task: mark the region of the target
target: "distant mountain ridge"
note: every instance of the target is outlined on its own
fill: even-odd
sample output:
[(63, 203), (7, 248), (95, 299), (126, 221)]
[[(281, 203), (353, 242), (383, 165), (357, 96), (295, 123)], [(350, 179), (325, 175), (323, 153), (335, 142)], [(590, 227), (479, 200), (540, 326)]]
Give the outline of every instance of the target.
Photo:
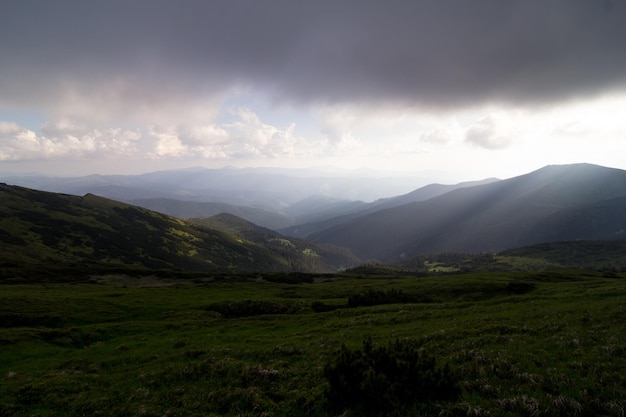
[[(181, 270), (211, 273), (278, 272), (289, 272), (298, 267), (281, 253), (273, 251), (269, 248), (222, 231), (201, 226), (142, 208), (90, 194), (81, 197), (0, 184), (0, 273), (9, 273), (13, 270), (40, 270), (71, 269), (85, 273), (96, 270), (134, 269), (141, 270)], [(330, 272), (336, 270), (324, 257), (324, 253), (317, 253), (316, 262), (307, 265), (312, 267), (303, 272)], [(357, 258), (353, 256), (344, 262), (347, 266)]]
[(324, 230), (332, 227), (352, 220), (358, 217), (373, 213), (381, 210), (400, 206), (405, 204), (427, 200), (454, 190), (461, 188), (465, 188), (500, 181), (495, 178), (489, 178), (484, 180), (458, 183), (453, 185), (433, 184), (422, 187), (403, 195), (387, 198), (377, 200), (371, 203), (352, 204), (348, 209), (344, 209), (343, 213), (335, 211), (334, 216), (329, 214), (322, 216), (318, 215), (317, 218), (310, 216), (310, 222), (303, 222), (277, 230), (284, 234), (295, 237), (306, 238), (315, 233), (319, 233)]
[(442, 195), (420, 202), (411, 203), (380, 211), (343, 222), (325, 230), (309, 235), (312, 239), (347, 247), (363, 258), (390, 261), (421, 254), (451, 251), (468, 252), (489, 252), (543, 242), (573, 239), (613, 239), (622, 237), (626, 226), (626, 171), (589, 164), (574, 164), (558, 166), (548, 166), (528, 174), (488, 184), (457, 189)]
[(227, 213), (232, 214), (260, 226), (272, 229), (278, 229), (290, 226), (294, 220), (283, 214), (258, 208), (242, 206), (238, 206), (225, 203), (213, 202), (200, 202), (188, 201), (166, 198), (150, 198), (131, 200), (128, 203), (183, 219), (209, 217), (223, 213)]
[[(320, 270), (335, 270), (362, 260), (369, 262), (393, 262), (424, 254), (449, 252), (488, 253), (535, 244), (558, 241), (624, 239), (626, 227), (626, 171), (589, 164), (547, 166), (527, 174), (504, 180), (488, 179), (482, 181), (449, 185), (433, 184), (396, 197), (377, 200), (372, 203), (315, 195), (285, 206), (283, 200), (273, 202), (282, 212), (216, 202), (206, 203), (166, 199), (150, 199), (143, 202), (160, 211), (176, 212), (179, 217), (203, 217), (192, 222), (204, 224), (210, 228), (90, 194), (82, 197), (50, 193), (5, 185), (0, 188), (0, 242), (4, 251), (0, 259), (10, 264), (14, 261), (80, 264), (95, 259), (106, 264), (142, 265), (146, 267), (239, 270), (287, 270), (305, 265)], [(153, 173), (142, 179), (154, 189), (159, 189), (159, 181), (176, 182), (168, 173)], [(274, 231), (275, 226), (297, 219), (315, 220)], [(101, 181), (99, 176), (75, 180), (80, 184)], [(200, 170), (186, 172), (181, 176), (191, 178)], [(127, 178), (123, 176), (116, 186), (125, 187)], [(215, 213), (222, 210), (231, 214)]]
[(261, 226), (276, 229), (282, 229), (298, 223), (305, 223), (333, 217), (350, 212), (382, 196), (392, 196), (411, 189), (417, 184), (425, 181), (407, 174), (393, 177), (383, 176), (373, 171), (332, 173), (321, 170), (299, 169), (273, 169), (269, 168), (219, 169), (194, 168), (179, 170), (159, 171), (137, 175), (92, 175), (80, 177), (10, 176), (1, 178), (0, 181), (33, 189), (81, 196), (89, 193), (154, 210), (180, 218), (205, 217), (227, 212), (236, 215)]
[(393, 196), (414, 188), (416, 184), (425, 182), (410, 175), (391, 177), (381, 176), (373, 171), (360, 175), (345, 173), (330, 173), (317, 170), (295, 169), (248, 168), (236, 169), (215, 169), (197, 168), (181, 170), (160, 171), (138, 175), (94, 175), (71, 178), (56, 178), (40, 176), (19, 176), (3, 177), (0, 181), (34, 189), (77, 195), (91, 193), (124, 202), (140, 199), (155, 198), (163, 198), (199, 202), (211, 202), (258, 208), (270, 211), (280, 212), (291, 205), (314, 195), (323, 195), (333, 199), (373, 201), (382, 195)]

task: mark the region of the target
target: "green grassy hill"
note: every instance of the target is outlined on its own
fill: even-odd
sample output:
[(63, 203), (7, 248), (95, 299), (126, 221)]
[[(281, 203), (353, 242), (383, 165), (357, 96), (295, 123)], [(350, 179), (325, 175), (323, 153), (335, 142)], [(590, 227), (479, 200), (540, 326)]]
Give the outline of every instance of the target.
[(626, 271), (626, 240), (605, 240), (591, 241), (574, 241), (545, 243), (504, 251), (498, 254), (496, 258), (503, 263), (508, 262), (513, 265), (525, 262), (529, 265), (535, 264), (544, 265), (541, 269), (545, 269), (545, 265), (556, 267), (574, 268), (607, 271)]
[(236, 236), (243, 240), (256, 244), (286, 259), (291, 270), (298, 271), (333, 272), (360, 264), (360, 259), (355, 256), (347, 249), (324, 243), (298, 239), (284, 236), (272, 230), (258, 226), (234, 215), (226, 213), (206, 218), (189, 219), (189, 221)]
[(396, 274), (403, 271), (426, 273), (507, 271), (536, 271), (574, 269), (580, 269), (598, 271), (609, 273), (626, 271), (626, 240), (582, 240), (574, 241), (552, 242), (526, 246), (493, 253), (477, 254), (457, 253), (442, 253), (416, 256), (402, 262), (388, 265), (364, 265), (354, 269), (355, 272), (372, 275), (379, 275), (381, 271), (385, 271)]
[(168, 269), (194, 271), (228, 271), (232, 272), (263, 271), (282, 271), (288, 269), (286, 259), (264, 248), (220, 231), (188, 223), (178, 219), (137, 207), (88, 194), (83, 197), (45, 192), (3, 184), (0, 187), (0, 263), (3, 273), (10, 274), (14, 271), (36, 270), (73, 269), (83, 271), (101, 268), (146, 269)]
[(274, 212), (252, 207), (238, 206), (230, 204), (217, 202), (207, 202), (185, 201), (168, 198), (150, 198), (146, 199), (137, 199), (125, 201), (131, 204), (183, 219), (206, 217), (217, 215), (221, 213), (229, 213), (247, 220), (255, 224), (274, 229), (282, 228), (293, 224), (293, 220), (287, 216)]

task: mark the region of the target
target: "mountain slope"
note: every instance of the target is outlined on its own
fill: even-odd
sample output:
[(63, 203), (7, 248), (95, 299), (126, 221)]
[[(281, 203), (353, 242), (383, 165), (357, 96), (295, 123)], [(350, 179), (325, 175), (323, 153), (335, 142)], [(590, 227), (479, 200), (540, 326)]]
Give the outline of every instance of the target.
[[(625, 228), (620, 210), (621, 197), (626, 196), (626, 171), (585, 164), (549, 166), (525, 175), (481, 186), (458, 189), (427, 201), (412, 203), (366, 215), (312, 235), (314, 239), (351, 248), (358, 256), (387, 261), (422, 253), (452, 251), (475, 252), (493, 251), (547, 241), (586, 238), (619, 238), (619, 231)], [(608, 217), (603, 218), (604, 226), (592, 235), (582, 226), (599, 213), (600, 208), (605, 206)], [(575, 237), (564, 235), (575, 230), (579, 230)]]
[(91, 270), (106, 268), (121, 269), (173, 269), (195, 271), (226, 272), (289, 271), (288, 262), (284, 257), (265, 248), (220, 231), (196, 225), (162, 214), (89, 194), (82, 197), (44, 192), (0, 183), (0, 264), (4, 273), (25, 268), (30, 269), (73, 269), (87, 272)]
[(206, 217), (213, 216), (222, 213), (229, 213), (242, 218), (260, 226), (275, 229), (286, 227), (293, 224), (293, 220), (286, 216), (278, 213), (251, 207), (238, 206), (224, 203), (184, 201), (176, 199), (156, 198), (144, 199), (130, 200), (129, 203), (155, 211), (183, 219)]
[(337, 210), (331, 212), (330, 208), (315, 217), (299, 217), (300, 223), (277, 230), (286, 235), (301, 238), (307, 238), (311, 235), (341, 224), (351, 221), (359, 217), (382, 210), (396, 207), (415, 202), (424, 201), (457, 189), (470, 187), (494, 182), (499, 180), (493, 178), (489, 178), (481, 181), (465, 182), (452, 185), (432, 184), (417, 189), (409, 193), (393, 197), (381, 199), (368, 203), (350, 202), (353, 204), (344, 203), (344, 212)]
[(285, 214), (294, 219), (292, 224), (303, 223), (308, 223), (322, 221), (326, 219), (333, 218), (349, 213), (359, 212), (370, 205), (361, 201), (356, 201), (334, 198), (323, 195), (313, 195), (291, 205), (283, 210)]
[(453, 184), (430, 184), (405, 194), (398, 196), (379, 200), (370, 204), (371, 208), (378, 209), (376, 210), (391, 208), (415, 202), (424, 201), (447, 193), (462, 188), (467, 188), (492, 183), (500, 180), (496, 178), (489, 178), (484, 180), (464, 182)]
[(286, 260), (291, 270), (300, 271), (332, 272), (359, 264), (361, 261), (347, 249), (324, 243), (297, 239), (284, 236), (272, 230), (258, 226), (236, 216), (227, 213), (223, 213), (209, 218), (191, 219), (189, 221), (236, 236), (244, 240), (255, 244), (279, 255)]

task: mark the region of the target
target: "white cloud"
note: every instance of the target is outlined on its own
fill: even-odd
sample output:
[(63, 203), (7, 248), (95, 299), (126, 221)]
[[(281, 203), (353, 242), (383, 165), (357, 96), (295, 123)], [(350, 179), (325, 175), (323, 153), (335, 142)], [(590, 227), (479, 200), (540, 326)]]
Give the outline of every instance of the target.
[(434, 129), (424, 132), (420, 134), (420, 140), (426, 143), (438, 145), (443, 145), (451, 142), (455, 139), (456, 135), (455, 130), (451, 127), (446, 126), (442, 127), (435, 127)]
[(50, 158), (57, 159), (71, 156), (80, 157), (112, 157), (122, 155), (127, 156), (136, 155), (137, 150), (136, 144), (140, 137), (140, 132), (120, 129), (108, 129), (82, 130), (76, 126), (65, 122), (49, 123), (43, 128), (41, 134), (21, 127), (14, 123), (0, 122), (0, 160), (10, 161), (41, 159)]
[(154, 158), (163, 157), (178, 157), (187, 153), (188, 148), (183, 144), (178, 136), (175, 132), (161, 131), (155, 128), (151, 128), (148, 133), (148, 138), (153, 142), (151, 151), (148, 155)]
[(231, 155), (241, 158), (250, 157), (268, 158), (301, 157), (309, 156), (323, 152), (324, 142), (297, 136), (295, 123), (291, 123), (284, 127), (278, 127), (263, 122), (255, 112), (246, 108), (235, 108), (232, 113), (238, 118), (235, 122), (223, 125), (229, 136), (228, 150)]
[(4, 140), (18, 134), (25, 129), (22, 128), (15, 123), (12, 122), (0, 121), (0, 139)]
[(88, 129), (85, 125), (65, 119), (46, 123), (39, 133), (21, 127), (14, 123), (0, 121), (0, 159), (5, 160), (18, 160), (52, 158), (61, 158), (70, 156), (83, 157), (113, 158), (122, 155), (127, 158), (171, 159), (180, 158), (220, 159), (257, 158), (264, 159), (305, 157), (323, 153), (328, 146), (323, 140), (312, 141), (296, 135), (296, 125), (292, 123), (285, 127), (280, 128), (264, 122), (252, 110), (241, 108), (236, 111), (236, 121), (228, 124), (181, 125), (175, 126), (152, 125), (143, 130), (137, 129), (107, 128)]
[(228, 132), (220, 126), (213, 124), (209, 125), (195, 126), (186, 129), (182, 127), (182, 130), (186, 130), (185, 141), (189, 146), (198, 147), (213, 146), (217, 144), (223, 143), (228, 140)]
[(349, 140), (353, 135), (353, 130), (360, 124), (364, 124), (367, 118), (363, 117), (365, 112), (361, 109), (350, 106), (329, 106), (322, 108), (317, 108), (315, 111), (321, 127), (320, 131), (329, 143), (333, 144), (337, 144), (343, 141)]
[(116, 165), (131, 164), (136, 171), (172, 166), (307, 166), (334, 165), (343, 167), (414, 171), (427, 170), (464, 172), (458, 181), (489, 176), (507, 177), (554, 163), (588, 162), (623, 168), (623, 156), (626, 152), (626, 128), (621, 117), (621, 109), (626, 108), (626, 95), (613, 95), (582, 101), (565, 103), (559, 107), (530, 109), (477, 106), (464, 111), (428, 113), (412, 108), (333, 105), (299, 109), (290, 113), (272, 108), (270, 99), (254, 101), (256, 108), (236, 106), (224, 111), (230, 113), (221, 118), (182, 119), (178, 124), (168, 122), (128, 127), (124, 122), (112, 127), (96, 126), (79, 119), (64, 118), (49, 121), (39, 130), (28, 129), (16, 123), (0, 122), (0, 161), (70, 160), (97, 161), (121, 161)]
[(511, 134), (499, 118), (492, 115), (482, 118), (470, 125), (465, 134), (465, 141), (470, 144), (489, 150), (498, 150), (506, 148), (511, 144), (512, 140)]
[(140, 130), (126, 130), (119, 128), (110, 128), (112, 129), (100, 130), (95, 130), (92, 134), (93, 139), (97, 145), (97, 149), (115, 155), (120, 155), (129, 156), (136, 155), (138, 151), (138, 146), (142, 136)]

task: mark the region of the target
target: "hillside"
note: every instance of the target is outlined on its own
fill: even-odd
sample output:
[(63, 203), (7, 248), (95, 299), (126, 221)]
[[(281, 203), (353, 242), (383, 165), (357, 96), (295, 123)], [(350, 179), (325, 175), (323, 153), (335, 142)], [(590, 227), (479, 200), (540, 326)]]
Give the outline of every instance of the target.
[(86, 271), (103, 269), (162, 269), (216, 272), (290, 271), (289, 263), (284, 257), (265, 248), (223, 232), (193, 224), (155, 212), (89, 194), (82, 197), (40, 191), (2, 184), (0, 190), (0, 264), (4, 273), (9, 274), (13, 271), (34, 270), (69, 270)]
[(309, 236), (313, 239), (350, 248), (361, 258), (391, 261), (426, 253), (449, 252), (489, 252), (544, 242), (580, 239), (612, 239), (622, 237), (626, 226), (626, 171), (585, 164), (549, 166), (525, 175), (484, 185), (458, 189), (426, 201), (407, 204), (356, 218)]
[(370, 203), (354, 202), (343, 202), (343, 206), (336, 207), (340, 204), (328, 205), (319, 207), (308, 199), (300, 203), (292, 205), (287, 211), (292, 207), (306, 204), (310, 211), (317, 210), (317, 215), (302, 216), (295, 219), (300, 221), (297, 224), (277, 230), (284, 234), (295, 237), (306, 238), (312, 234), (319, 233), (334, 226), (351, 221), (359, 217), (379, 211), (415, 202), (424, 201), (460, 188), (465, 188), (499, 181), (493, 177), (480, 181), (465, 182), (451, 185), (437, 184), (430, 184), (412, 191), (408, 193), (393, 197), (380, 199)]
[(287, 261), (290, 269), (296, 271), (309, 271), (332, 272), (359, 264), (361, 261), (347, 249), (319, 242), (289, 238), (269, 229), (261, 227), (231, 214), (223, 213), (208, 218), (190, 219), (189, 221), (198, 224), (236, 236), (241, 239), (252, 243), (279, 255)]
[(138, 199), (127, 201), (131, 204), (183, 219), (206, 217), (213, 216), (222, 213), (229, 213), (242, 218), (252, 223), (272, 229), (279, 229), (293, 224), (293, 220), (285, 215), (275, 212), (252, 207), (238, 206), (226, 203), (185, 201), (179, 199), (159, 198), (150, 198), (148, 199)]
[[(283, 210), (286, 215), (290, 216), (293, 220), (291, 225), (318, 222), (347, 214), (359, 212), (371, 205), (362, 201), (357, 201), (338, 199), (323, 195), (312, 195), (287, 207)], [(289, 230), (287, 226), (284, 230)]]
[[(553, 242), (544, 243), (506, 250), (496, 256), (500, 263), (519, 264), (525, 261), (527, 265), (535, 263), (539, 266), (543, 263), (555, 267), (610, 271), (614, 272), (621, 271), (626, 271), (626, 240), (613, 240), (607, 241), (586, 240), (582, 241)], [(509, 261), (515, 258), (514, 262)]]
[(605, 273), (626, 272), (626, 240), (577, 240), (569, 241), (541, 243), (492, 253), (476, 254), (458, 253), (454, 252), (418, 255), (394, 264), (382, 265), (365, 265), (358, 267), (353, 270), (363, 274), (379, 274), (383, 271), (396, 274), (410, 272), (416, 273), (485, 272), (495, 271), (538, 272), (550, 270), (577, 270), (600, 271)]

